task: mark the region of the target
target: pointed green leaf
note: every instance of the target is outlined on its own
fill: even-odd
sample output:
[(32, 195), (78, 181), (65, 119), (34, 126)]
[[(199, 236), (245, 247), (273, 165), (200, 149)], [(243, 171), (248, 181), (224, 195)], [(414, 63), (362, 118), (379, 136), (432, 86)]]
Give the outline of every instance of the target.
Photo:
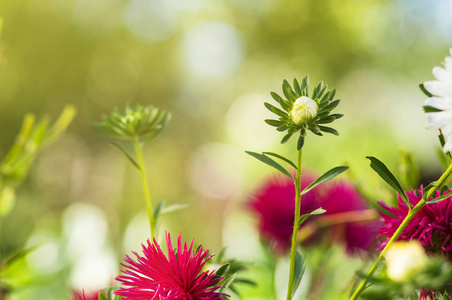
[(303, 135), (300, 135), (297, 142), (297, 150), (299, 151), (304, 145), (304, 140), (305, 140)]
[(295, 294), (295, 293), (298, 288), (304, 273), (305, 269), (305, 264), (301, 255), (298, 251), (296, 252), (295, 261), (294, 280), (291, 293), (290, 299), (292, 299)]
[(124, 149), (118, 144), (114, 142), (110, 143), (110, 144), (122, 153), (132, 164), (133, 165), (139, 170), (141, 170), (141, 169), (139, 165)]
[(321, 131), (325, 132), (330, 133), (337, 136), (339, 135), (338, 131), (337, 131), (333, 128), (324, 126), (320, 126), (320, 125), (318, 126)]
[(160, 213), (160, 215), (164, 215), (178, 211), (186, 208), (189, 207), (189, 204), (174, 204), (167, 206), (163, 207)]
[(291, 105), (285, 100), (277, 94), (273, 92), (269, 93), (271, 94), (272, 98), (276, 100), (281, 106), (282, 108), (288, 112), (291, 110)]
[(386, 182), (400, 195), (407, 206), (411, 208), (411, 204), (408, 199), (400, 184), (395, 177), (389, 170), (381, 161), (376, 158), (371, 156), (369, 156), (365, 157), (371, 161), (371, 168)]
[(215, 272), (216, 276), (220, 276), (220, 277), (227, 273), (230, 268), (230, 264), (228, 263), (223, 265)]
[(288, 116), (287, 112), (283, 112), (283, 111), (270, 104), (266, 102), (264, 104), (267, 109), (276, 114), (280, 116), (284, 117)]
[(293, 103), (297, 99), (297, 95), (295, 93), (292, 89), (287, 81), (288, 80), (284, 80), (282, 88), (284, 94), (288, 100)]
[(425, 105), (427, 106), (422, 106), (424, 113), (428, 113), (441, 112), (442, 110), (431, 106)]
[(99, 300), (108, 300), (106, 296), (101, 292), (99, 292), (98, 299)]
[(348, 169), (348, 167), (346, 166), (340, 166), (331, 169), (319, 177), (313, 182), (304, 189), (301, 193), (302, 196), (318, 185), (325, 182), (330, 180)]
[(310, 213), (301, 215), (298, 220), (297, 223), (299, 227), (308, 217), (309, 217), (313, 215), (317, 215), (322, 214), (326, 212), (327, 211), (322, 208), (318, 208)]
[(162, 210), (166, 205), (166, 200), (161, 200), (157, 205), (154, 210), (153, 215), (154, 222), (157, 222), (158, 219)]
[(244, 151), (248, 154), (254, 157), (264, 163), (276, 169), (293, 180), (291, 181), (294, 181), (294, 179), (292, 175), (283, 167), (275, 161), (269, 157), (263, 154), (261, 154), (254, 152), (248, 151)]
[(234, 281), (237, 275), (235, 272), (234, 274), (227, 278), (224, 282), (223, 284), (222, 282), (222, 288), (220, 289), (220, 293), (222, 293), (228, 289)]
[(301, 89), (304, 90), (302, 89), (307, 89), (309, 86), (309, 77), (307, 74), (303, 79), (301, 85)]
[(285, 123), (280, 121), (269, 119), (263, 120), (266, 121), (264, 122), (271, 126), (275, 127), (279, 127), (285, 124)]
[(422, 92), (428, 97), (432, 97), (432, 94), (426, 90), (423, 84), (419, 84), (419, 87)]
[(293, 83), (294, 88), (297, 95), (297, 96), (301, 96), (301, 89), (299, 84), (296, 78), (294, 78)]
[(281, 141), (281, 144), (283, 144), (287, 142), (293, 134), (293, 132), (290, 132), (284, 136)]
[(330, 116), (334, 117), (335, 119), (339, 119), (343, 117), (345, 115), (343, 114), (331, 114)]
[(441, 201), (452, 196), (452, 191), (442, 196), (435, 199), (433, 199), (427, 202), (427, 204), (436, 203)]
[(282, 160), (288, 163), (293, 167), (296, 169), (297, 169), (297, 166), (289, 159), (275, 153), (269, 152), (263, 152), (264, 155), (268, 155), (273, 156)]

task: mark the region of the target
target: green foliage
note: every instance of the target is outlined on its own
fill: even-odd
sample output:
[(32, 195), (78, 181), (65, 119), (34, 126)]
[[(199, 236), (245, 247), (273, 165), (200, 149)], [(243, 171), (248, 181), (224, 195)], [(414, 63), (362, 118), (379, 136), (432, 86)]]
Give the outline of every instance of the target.
[(99, 292), (98, 299), (99, 300), (120, 300), (123, 298), (119, 296), (114, 294), (115, 291), (119, 289), (116, 287), (108, 287), (110, 288), (106, 288), (102, 289), (102, 292)]
[(332, 169), (328, 171), (319, 177), (313, 182), (304, 189), (301, 193), (302, 196), (318, 185), (322, 183), (327, 182), (348, 169), (348, 167), (346, 166), (340, 166)]
[(165, 126), (172, 116), (170, 114), (151, 105), (146, 106), (136, 105), (134, 106), (128, 105), (123, 113), (116, 108), (110, 115), (103, 115), (101, 123), (95, 123), (94, 126), (101, 131), (113, 137), (124, 140), (132, 140), (138, 138), (142, 144), (145, 144), (152, 140)]
[(305, 271), (305, 267), (306, 267), (303, 259), (300, 253), (297, 250), (295, 258), (295, 263), (294, 282), (290, 295), (290, 299), (292, 299), (295, 294), (295, 293), (298, 288)]
[(299, 227), (308, 217), (309, 217), (313, 215), (318, 215), (322, 214), (326, 212), (327, 211), (322, 208), (318, 208), (310, 213), (301, 215), (299, 218), (297, 223)]
[[(285, 99), (271, 91), (272, 98), (281, 106), (282, 110), (268, 103), (264, 103), (266, 108), (278, 116), (277, 120), (268, 119), (264, 121), (271, 126), (276, 127), (277, 131), (288, 133), (282, 138), (281, 143), (287, 142), (294, 133), (299, 132), (299, 136), (297, 144), (297, 150), (301, 149), (304, 144), (304, 139), (308, 130), (317, 135), (322, 136), (322, 132), (330, 133), (336, 135), (340, 134), (335, 129), (319, 124), (328, 124), (342, 117), (342, 114), (331, 114), (332, 110), (338, 106), (340, 100), (334, 100), (335, 90), (328, 91), (328, 86), (322, 82), (315, 86), (312, 92), (312, 96), (309, 96), (309, 77), (305, 76), (300, 85), (295, 78), (293, 82), (293, 89), (286, 79), (283, 82), (282, 88)], [(318, 108), (317, 115), (311, 120), (297, 125), (292, 119), (291, 114), (295, 101), (302, 96), (309, 97), (316, 102)]]
[(154, 209), (153, 216), (154, 225), (156, 225), (161, 217), (167, 214), (173, 213), (186, 208), (190, 205), (186, 204), (174, 204), (167, 206), (165, 200), (161, 200)]
[(39, 120), (32, 114), (28, 114), (24, 117), (20, 131), (11, 147), (0, 164), (0, 217), (8, 214), (13, 208), (15, 201), (15, 190), (21, 183), (27, 175), (32, 165), (36, 158), (37, 153), (46, 146), (58, 139), (67, 128), (72, 121), (76, 113), (76, 109), (71, 105), (67, 105), (59, 117), (52, 126), (47, 118), (43, 118)]
[(293, 181), (295, 181), (295, 180), (289, 171), (288, 171), (282, 166), (271, 158), (266, 155), (270, 155), (275, 156), (282, 159), (287, 162), (288, 162), (292, 165), (295, 165), (288, 160), (288, 159), (281, 156), (273, 153), (265, 152), (261, 154), (254, 152), (248, 151), (244, 151), (248, 154), (254, 157), (264, 163), (276, 169), (282, 173), (287, 176)]
[(371, 161), (371, 168), (386, 182), (400, 195), (405, 203), (408, 207), (411, 207), (411, 204), (408, 199), (403, 189), (398, 181), (395, 177), (385, 165), (381, 161), (376, 158), (371, 156), (369, 156), (365, 157)]

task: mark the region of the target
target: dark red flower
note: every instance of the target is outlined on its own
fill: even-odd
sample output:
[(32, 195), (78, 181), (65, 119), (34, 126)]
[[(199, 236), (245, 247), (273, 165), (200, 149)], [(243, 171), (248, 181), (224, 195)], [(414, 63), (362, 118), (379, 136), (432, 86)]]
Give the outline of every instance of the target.
[(222, 299), (227, 295), (215, 291), (221, 287), (216, 284), (222, 279), (215, 277), (215, 271), (206, 271), (201, 273), (202, 267), (213, 256), (208, 256), (208, 250), (204, 251), (202, 247), (195, 253), (193, 246), (193, 239), (189, 247), (186, 242), (182, 248), (181, 235), (179, 235), (176, 251), (172, 246), (170, 234), (166, 234), (166, 240), (168, 257), (165, 256), (160, 247), (154, 238), (152, 245), (148, 239), (146, 246), (142, 244), (143, 256), (133, 252), (136, 257), (136, 261), (126, 255), (125, 260), (126, 264), (122, 264), (125, 268), (122, 275), (115, 277), (121, 284), (121, 288), (114, 294), (122, 296), (124, 300), (143, 300), (147, 299), (164, 300), (203, 300)]
[[(301, 197), (301, 214), (309, 213), (321, 207), (327, 211), (323, 215), (310, 217), (301, 227), (299, 236), (307, 243), (312, 243), (319, 240), (320, 235), (316, 234), (321, 230), (330, 229), (329, 237), (346, 245), (346, 249), (350, 253), (360, 250), (368, 250), (372, 248), (378, 229), (379, 223), (376, 219), (376, 215), (373, 211), (369, 211), (362, 197), (351, 184), (344, 181), (338, 181), (334, 183), (324, 183)], [(263, 184), (254, 194), (248, 202), (248, 204), (258, 217), (258, 226), (261, 238), (270, 244), (274, 251), (278, 254), (286, 252), (290, 248), (293, 225), (295, 202), (295, 188), (293, 183), (289, 178), (278, 176), (266, 180)], [(302, 171), (301, 184), (302, 190), (317, 178), (311, 173)]]
[[(452, 197), (449, 197), (439, 202), (427, 204), (419, 210), (403, 231), (398, 240), (409, 240), (413, 239), (418, 240), (428, 253), (433, 254), (441, 254), (450, 260), (452, 256)], [(389, 237), (390, 239), (408, 213), (408, 208), (399, 195), (397, 207), (390, 207), (381, 201), (379, 204), (395, 216), (391, 216), (383, 213), (380, 213), (384, 220), (384, 226), (380, 227), (379, 235)], [(406, 192), (407, 197), (413, 206), (417, 204), (422, 198), (422, 190), (416, 191)], [(380, 251), (387, 244), (387, 240), (380, 245)], [(440, 196), (440, 192), (436, 192), (436, 197)]]

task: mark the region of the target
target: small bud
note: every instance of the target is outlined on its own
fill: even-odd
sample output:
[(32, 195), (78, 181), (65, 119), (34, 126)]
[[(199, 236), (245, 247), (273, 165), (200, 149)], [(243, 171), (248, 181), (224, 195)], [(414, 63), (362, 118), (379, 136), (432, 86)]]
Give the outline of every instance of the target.
[(316, 102), (310, 98), (305, 96), (303, 96), (295, 100), (292, 109), (290, 113), (292, 120), (296, 125), (300, 125), (310, 121), (317, 116), (318, 106)]
[(412, 240), (410, 241), (402, 241), (394, 243), (388, 250), (385, 255), (387, 266), (387, 271), (388, 277), (397, 282), (401, 282), (405, 281), (414, 274), (422, 269), (426, 265), (428, 258), (421, 244), (418, 241)]

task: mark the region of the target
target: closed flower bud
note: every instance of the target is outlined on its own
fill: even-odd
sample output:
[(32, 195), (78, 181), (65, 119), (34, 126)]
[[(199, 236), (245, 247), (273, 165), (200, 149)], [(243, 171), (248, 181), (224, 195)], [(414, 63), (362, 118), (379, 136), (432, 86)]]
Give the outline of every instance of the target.
[(300, 125), (308, 122), (315, 118), (318, 110), (318, 106), (316, 102), (310, 98), (305, 96), (300, 97), (294, 102), (293, 107), (290, 113), (292, 120), (296, 125)]

